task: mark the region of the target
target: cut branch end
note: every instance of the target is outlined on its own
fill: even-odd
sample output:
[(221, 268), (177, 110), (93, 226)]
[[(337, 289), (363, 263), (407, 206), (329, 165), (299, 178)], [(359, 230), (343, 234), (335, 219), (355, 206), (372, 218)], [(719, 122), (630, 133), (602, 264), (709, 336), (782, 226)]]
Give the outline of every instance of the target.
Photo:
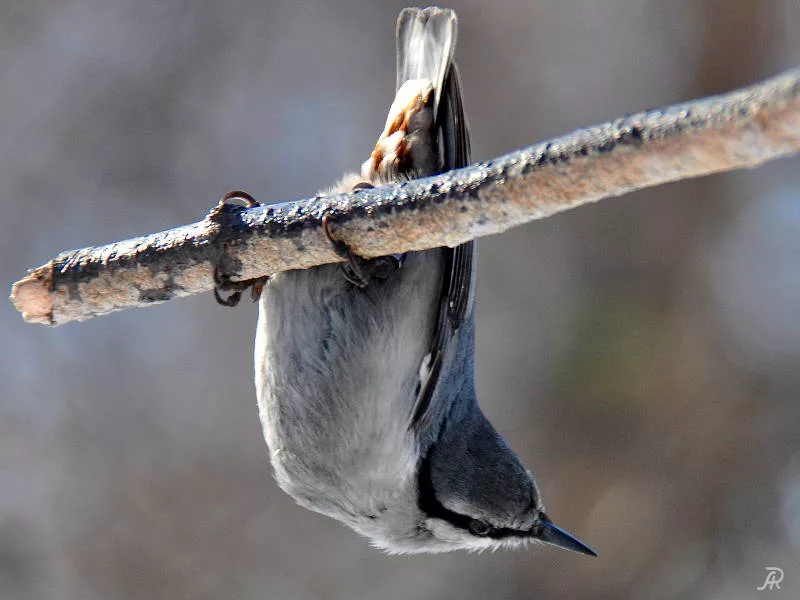
[(9, 298), (17, 310), (22, 313), (22, 317), (26, 322), (49, 325), (53, 324), (53, 314), (54, 306), (52, 292), (52, 262), (41, 267), (31, 270), (26, 277), (13, 284)]

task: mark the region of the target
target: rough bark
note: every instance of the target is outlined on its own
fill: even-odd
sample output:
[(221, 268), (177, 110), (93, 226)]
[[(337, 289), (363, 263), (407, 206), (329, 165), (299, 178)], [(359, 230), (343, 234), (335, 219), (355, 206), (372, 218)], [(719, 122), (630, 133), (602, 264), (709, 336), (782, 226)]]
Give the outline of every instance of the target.
[(135, 306), (144, 306), (213, 289), (212, 270), (218, 264), (235, 279), (247, 279), (287, 270), (340, 261), (321, 228), (322, 215), (329, 214), (336, 236), (365, 258), (458, 243), (491, 234), (583, 204), (672, 181), (758, 165), (800, 151), (800, 67), (762, 82), (735, 92), (632, 115), (519, 150), (493, 160), (434, 177), (353, 193), (246, 209), (228, 205), (216, 207), (199, 223), (108, 245), (70, 251), (31, 271), (12, 287), (11, 299), (26, 321), (57, 325)]

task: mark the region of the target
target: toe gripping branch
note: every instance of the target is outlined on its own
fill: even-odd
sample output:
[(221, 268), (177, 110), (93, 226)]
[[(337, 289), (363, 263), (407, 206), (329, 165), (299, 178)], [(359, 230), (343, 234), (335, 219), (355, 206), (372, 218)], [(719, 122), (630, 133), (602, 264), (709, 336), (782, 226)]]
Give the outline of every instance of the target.
[[(356, 288), (363, 289), (367, 287), (371, 279), (386, 279), (402, 265), (402, 256), (385, 256), (367, 260), (355, 254), (347, 244), (336, 237), (331, 230), (331, 223), (328, 213), (322, 219), (323, 229), (338, 255), (348, 261), (341, 266), (344, 278)], [(268, 279), (268, 276), (235, 282), (222, 266), (221, 261), (215, 265), (213, 272), (214, 288), (213, 293), (218, 304), (229, 307), (238, 305), (245, 290), (250, 289), (250, 295), (253, 302), (258, 300)], [(223, 205), (238, 202), (249, 208), (262, 205), (250, 194), (239, 189), (224, 194), (218, 204)], [(367, 183), (358, 183), (353, 189), (363, 189), (373, 187)]]
[(368, 286), (371, 279), (386, 279), (401, 266), (401, 259), (395, 256), (384, 256), (371, 259), (366, 259), (355, 254), (349, 246), (340, 240), (332, 233), (329, 215), (325, 214), (322, 220), (323, 230), (333, 246), (336, 253), (348, 261), (342, 265), (343, 277), (354, 286), (360, 289), (364, 289)]
[[(225, 272), (219, 263), (214, 266), (213, 277), (215, 286), (213, 291), (215, 299), (218, 304), (229, 307), (233, 307), (239, 304), (243, 292), (249, 288), (252, 302), (256, 302), (260, 297), (269, 276), (241, 281), (232, 281), (229, 273)], [(234, 190), (223, 195), (219, 202), (220, 205), (229, 204), (238, 201), (248, 208), (260, 206), (259, 202), (249, 193), (241, 190)], [(223, 293), (230, 293), (225, 297)]]

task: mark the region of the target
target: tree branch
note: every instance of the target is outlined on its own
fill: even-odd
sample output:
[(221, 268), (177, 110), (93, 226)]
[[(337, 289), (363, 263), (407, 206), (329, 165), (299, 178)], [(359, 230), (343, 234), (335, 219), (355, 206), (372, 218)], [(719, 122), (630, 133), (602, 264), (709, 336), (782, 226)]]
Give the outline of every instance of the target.
[(236, 280), (339, 261), (321, 227), (322, 216), (329, 213), (336, 236), (365, 258), (448, 245), (491, 234), (589, 202), (672, 181), (757, 165), (800, 151), (800, 67), (755, 85), (727, 94), (628, 116), (513, 152), (499, 158), (437, 176), (369, 190), (248, 209), (227, 205), (216, 207), (199, 223), (103, 246), (64, 252), (13, 285), (11, 300), (27, 322), (57, 325), (135, 306), (143, 306), (213, 289), (212, 270), (217, 263)]

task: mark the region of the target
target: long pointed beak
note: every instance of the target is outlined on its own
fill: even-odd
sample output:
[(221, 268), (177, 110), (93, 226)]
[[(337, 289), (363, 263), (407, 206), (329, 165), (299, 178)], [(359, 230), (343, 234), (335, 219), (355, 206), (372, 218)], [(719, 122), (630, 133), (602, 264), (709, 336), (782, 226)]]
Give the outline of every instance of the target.
[(576, 538), (553, 523), (542, 513), (535, 528), (537, 530), (533, 537), (549, 544), (568, 550), (596, 557), (597, 553), (593, 549)]

